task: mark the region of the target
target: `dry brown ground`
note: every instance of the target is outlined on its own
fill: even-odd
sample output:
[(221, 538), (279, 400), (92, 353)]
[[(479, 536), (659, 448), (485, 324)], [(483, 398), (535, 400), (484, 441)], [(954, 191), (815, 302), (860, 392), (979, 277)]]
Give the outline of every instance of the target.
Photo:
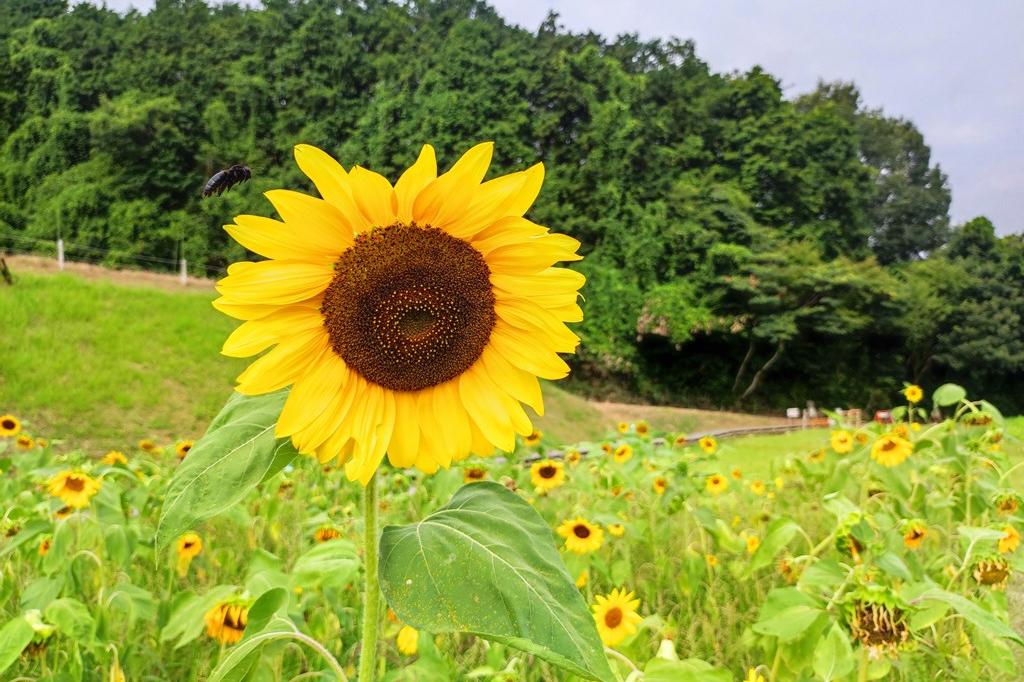
[(606, 423), (633, 422), (642, 419), (647, 421), (656, 430), (675, 430), (680, 423), (692, 423), (699, 424), (701, 430), (713, 430), (786, 424), (787, 420), (781, 415), (777, 417), (746, 414), (742, 413), (664, 406), (655, 406), (608, 402), (592, 402), (593, 407), (600, 411)]
[[(182, 285), (178, 275), (140, 270), (113, 269), (93, 264), (67, 261), (63, 272), (91, 280), (103, 280), (118, 284), (130, 286), (150, 286), (172, 291), (213, 289), (214, 280), (202, 278), (188, 277), (187, 284)], [(5, 258), (14, 276), (21, 272), (44, 273), (55, 274), (59, 272), (57, 260), (51, 258), (31, 255), (10, 255)]]

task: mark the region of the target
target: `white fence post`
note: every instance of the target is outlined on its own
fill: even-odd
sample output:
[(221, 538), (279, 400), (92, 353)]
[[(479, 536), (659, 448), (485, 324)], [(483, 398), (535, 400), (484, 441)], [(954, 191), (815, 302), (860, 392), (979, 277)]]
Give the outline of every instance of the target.
[(56, 243), (57, 245), (57, 254), (58, 266), (59, 270), (64, 271), (64, 264), (65, 260), (64, 255), (64, 244), (63, 239), (58, 238)]
[(182, 258), (180, 260), (180, 282), (183, 286), (187, 284), (187, 263), (186, 259)]

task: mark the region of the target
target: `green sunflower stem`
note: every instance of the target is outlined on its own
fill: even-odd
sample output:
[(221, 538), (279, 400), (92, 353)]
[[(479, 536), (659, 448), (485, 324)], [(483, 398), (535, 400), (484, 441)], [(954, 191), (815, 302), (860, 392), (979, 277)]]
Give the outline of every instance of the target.
[(378, 489), (376, 471), (364, 489), (363, 502), (364, 530), (364, 560), (365, 572), (363, 622), (358, 678), (359, 682), (372, 682), (376, 680), (377, 670), (376, 660), (378, 647), (379, 613), (381, 598), (378, 573), (379, 545), (379, 538), (377, 516), (378, 509), (377, 496)]

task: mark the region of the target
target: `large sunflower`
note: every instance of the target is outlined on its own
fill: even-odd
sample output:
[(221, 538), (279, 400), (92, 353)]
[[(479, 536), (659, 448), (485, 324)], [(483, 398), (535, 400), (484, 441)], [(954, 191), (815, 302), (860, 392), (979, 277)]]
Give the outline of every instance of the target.
[(295, 148), (296, 161), (317, 187), (322, 199), (280, 189), (265, 193), (284, 221), (244, 215), (225, 228), (240, 244), (270, 260), (234, 263), (217, 287), (222, 296), (213, 305), (244, 322), (225, 343), (223, 353), (244, 358), (274, 347), (239, 375), (237, 391), (251, 396), (293, 386), (275, 429), (278, 437), (290, 437), (300, 452), (344, 463), (347, 476), (366, 485), (386, 453), (393, 465), (433, 472), (470, 454), (515, 449), (515, 434), (530, 435), (534, 429), (520, 402), (543, 413), (538, 377), (557, 380), (569, 372), (559, 353), (574, 352), (579, 340), (564, 324), (583, 319), (576, 299), (585, 277), (553, 264), (578, 258), (578, 242), (522, 218), (538, 194), (544, 176), (542, 165), (481, 183), (491, 160), (493, 143), (473, 146), (447, 173), (437, 176), (434, 150), (428, 145), (393, 187), (385, 177), (357, 166), (348, 171), (323, 151), (304, 144)]

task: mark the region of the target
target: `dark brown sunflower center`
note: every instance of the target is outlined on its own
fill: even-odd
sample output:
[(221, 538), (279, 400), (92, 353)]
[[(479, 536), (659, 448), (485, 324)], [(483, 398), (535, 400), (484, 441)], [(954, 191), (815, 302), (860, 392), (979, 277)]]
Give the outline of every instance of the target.
[(67, 478), (65, 482), (65, 489), (75, 492), (81, 492), (85, 486), (85, 481), (77, 477), (72, 476)]
[(12, 430), (16, 427), (16, 423), (10, 419), (4, 419), (0, 424), (6, 430)]
[(484, 477), (484, 471), (480, 469), (470, 469), (468, 472), (468, 477), (472, 479), (479, 479)]
[(190, 541), (186, 541), (183, 545), (183, 548), (186, 550), (190, 549), (194, 546), (194, 542)]
[(192, 446), (188, 444), (183, 444), (180, 449), (183, 453), (187, 453), (191, 450)]
[(590, 529), (586, 525), (578, 524), (573, 527), (573, 532), (575, 536), (581, 539), (585, 539), (589, 537), (591, 533)]
[(478, 359), (490, 337), (496, 319), (489, 270), (481, 254), (464, 241), (451, 236), (437, 228), (395, 225), (361, 234), (335, 264), (336, 275), (326, 290), (321, 310), (333, 351), (365, 379), (391, 390), (414, 391), (440, 384), (461, 375)]
[(546, 479), (553, 478), (556, 474), (557, 469), (553, 466), (547, 465), (540, 468), (538, 472), (541, 477)]
[(888, 439), (883, 442), (882, 446), (882, 450), (887, 451), (891, 451), (897, 447), (897, 443), (894, 440)]
[(623, 614), (621, 608), (617, 607), (613, 607), (605, 613), (604, 620), (607, 627), (612, 629), (620, 625), (623, 619)]

